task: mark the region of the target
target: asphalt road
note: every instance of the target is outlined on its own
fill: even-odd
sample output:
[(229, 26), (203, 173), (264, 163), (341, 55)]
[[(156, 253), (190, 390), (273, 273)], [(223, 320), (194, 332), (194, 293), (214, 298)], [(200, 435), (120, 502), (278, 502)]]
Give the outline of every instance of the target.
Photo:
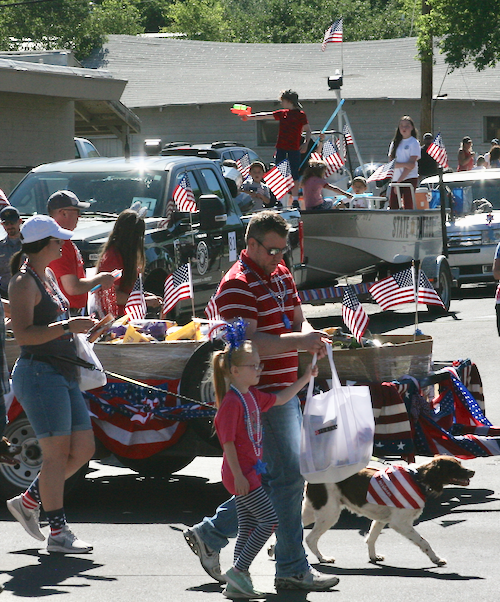
[[(194, 602), (222, 600), (221, 588), (206, 575), (185, 543), (181, 533), (185, 526), (194, 524), (227, 497), (220, 481), (220, 459), (200, 458), (172, 477), (143, 478), (129, 470), (96, 463), (76, 497), (66, 505), (68, 517), (77, 535), (95, 545), (93, 554), (68, 557), (48, 555), (37, 541), (29, 537), (4, 509), (0, 510), (3, 548), (0, 558), (0, 581), (5, 587), (0, 599), (23, 598), (110, 602), (155, 602), (159, 600)], [(320, 593), (283, 592), (269, 594), (266, 600), (275, 602), (336, 601), (454, 601), (460, 598), (488, 602), (498, 601), (498, 513), (500, 509), (500, 456), (465, 462), (477, 472), (469, 488), (448, 487), (440, 498), (429, 502), (416, 528), (449, 563), (443, 567), (434, 567), (419, 549), (387, 528), (379, 539), (378, 552), (385, 554), (386, 560), (378, 565), (370, 564), (363, 539), (370, 523), (365, 519), (344, 512), (337, 527), (325, 534), (320, 543), (325, 552), (337, 556), (335, 565), (322, 565), (320, 570), (338, 575), (341, 583), (332, 591)], [(499, 339), (496, 332), (492, 287), (465, 287), (452, 303), (450, 316), (431, 318), (424, 309), (419, 316), (420, 329), (434, 338), (434, 359), (443, 360), (470, 357), (478, 364), (483, 379), (488, 417), (495, 424), (500, 424), (496, 359)], [(371, 317), (370, 327), (373, 332), (413, 333), (414, 316), (409, 307), (382, 315), (376, 306), (364, 305)], [(251, 568), (257, 588), (273, 593), (274, 563), (262, 551)], [(340, 324), (339, 306), (306, 307), (307, 314), (317, 326)], [(231, 545), (222, 552), (222, 568), (230, 566), (232, 550)]]

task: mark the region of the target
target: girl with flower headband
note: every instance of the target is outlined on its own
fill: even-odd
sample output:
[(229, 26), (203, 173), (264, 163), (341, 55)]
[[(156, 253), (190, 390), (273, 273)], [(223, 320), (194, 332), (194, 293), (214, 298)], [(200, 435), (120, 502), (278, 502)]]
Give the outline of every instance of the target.
[(244, 340), (244, 323), (240, 322), (235, 325), (226, 325), (226, 339), (230, 341), (224, 350), (215, 353), (213, 357), (214, 382), (217, 412), (215, 419), (215, 428), (223, 450), (222, 481), (229, 492), (235, 496), (238, 519), (238, 533), (234, 555), (234, 565), (224, 574), (228, 584), (224, 593), (226, 597), (257, 597), (263, 595), (254, 589), (248, 569), (252, 561), (277, 527), (278, 518), (267, 494), (261, 484), (261, 474), (267, 471), (262, 459), (262, 431), (261, 414), (276, 404), (283, 405), (295, 396), (308, 382), (311, 376), (317, 376), (318, 369), (309, 365), (304, 374), (293, 384), (275, 394), (261, 392), (255, 387), (259, 382), (262, 366), (257, 348), (250, 340)]

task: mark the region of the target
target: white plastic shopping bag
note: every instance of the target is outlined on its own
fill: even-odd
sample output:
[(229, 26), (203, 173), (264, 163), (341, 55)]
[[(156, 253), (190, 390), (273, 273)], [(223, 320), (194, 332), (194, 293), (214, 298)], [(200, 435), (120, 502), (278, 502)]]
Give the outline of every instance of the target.
[(309, 483), (339, 482), (351, 476), (366, 466), (370, 460), (373, 448), (374, 420), (369, 386), (341, 386), (334, 363), (331, 345), (327, 345), (328, 356), (332, 373), (332, 389), (313, 396), (314, 378), (310, 379), (303, 418), (301, 438), (300, 467), (302, 475)]
[(93, 349), (93, 344), (89, 342), (84, 334), (74, 334), (75, 339), (77, 354), (79, 358), (96, 366), (96, 369), (90, 369), (82, 367), (78, 367), (78, 375), (79, 387), (81, 391), (85, 391), (101, 387), (107, 384), (107, 379), (106, 375), (103, 371), (102, 366), (98, 358)]

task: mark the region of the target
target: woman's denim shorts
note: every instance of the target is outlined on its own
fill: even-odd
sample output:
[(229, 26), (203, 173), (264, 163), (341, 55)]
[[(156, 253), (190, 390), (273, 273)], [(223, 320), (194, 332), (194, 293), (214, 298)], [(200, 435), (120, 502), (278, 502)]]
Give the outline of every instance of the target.
[(14, 393), (24, 410), (35, 433), (38, 438), (69, 435), (74, 431), (88, 430), (92, 428), (88, 410), (77, 381), (69, 381), (58, 372), (49, 363), (28, 359), (18, 359), (13, 369), (12, 380)]

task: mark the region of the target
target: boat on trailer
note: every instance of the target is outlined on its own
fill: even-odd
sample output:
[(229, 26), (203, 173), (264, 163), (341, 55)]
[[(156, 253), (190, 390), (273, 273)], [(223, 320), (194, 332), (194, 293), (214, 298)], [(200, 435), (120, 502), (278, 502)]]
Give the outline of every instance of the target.
[(417, 210), (352, 209), (336, 209), (330, 210), (302, 211), (304, 246), (304, 261), (299, 271), (302, 275), (297, 279), (301, 288), (319, 286), (330, 283), (339, 277), (360, 274), (388, 264), (403, 264), (416, 260), (425, 261), (426, 266), (431, 265), (443, 253), (443, 244), (440, 211), (431, 209)]

